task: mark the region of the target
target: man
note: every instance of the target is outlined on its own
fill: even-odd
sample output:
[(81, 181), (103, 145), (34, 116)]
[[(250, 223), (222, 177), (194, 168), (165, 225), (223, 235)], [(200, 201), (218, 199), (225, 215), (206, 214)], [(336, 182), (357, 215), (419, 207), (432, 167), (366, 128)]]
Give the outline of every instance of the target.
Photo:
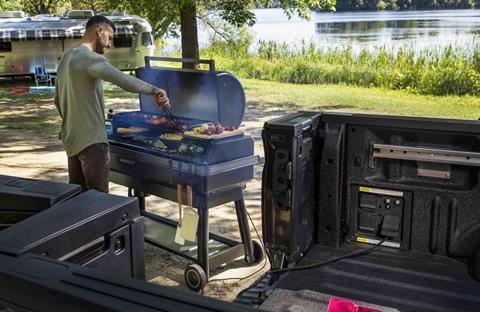
[(114, 24), (107, 18), (103, 16), (94, 16), (87, 21), (85, 33), (81, 41), (81, 45), (66, 52), (58, 66), (57, 72), (55, 102), (58, 111), (62, 119), (61, 131), (59, 135), (62, 140), (68, 159), (69, 183), (80, 184), (83, 191), (94, 189), (103, 192), (108, 192), (109, 172), (109, 153), (105, 121), (105, 111), (103, 91), (103, 80), (108, 81), (129, 92), (152, 95), (156, 104), (163, 108), (169, 108), (170, 104), (165, 91), (120, 71), (111, 65), (102, 55), (110, 46), (115, 29)]

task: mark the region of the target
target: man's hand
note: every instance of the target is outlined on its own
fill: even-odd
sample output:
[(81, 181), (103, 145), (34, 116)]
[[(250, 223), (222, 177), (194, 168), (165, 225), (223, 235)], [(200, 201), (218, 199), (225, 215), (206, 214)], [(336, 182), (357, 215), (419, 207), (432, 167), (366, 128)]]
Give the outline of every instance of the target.
[(169, 100), (165, 91), (161, 89), (159, 89), (154, 95), (154, 100), (157, 106), (158, 106), (164, 110), (169, 111), (170, 109), (170, 107)]

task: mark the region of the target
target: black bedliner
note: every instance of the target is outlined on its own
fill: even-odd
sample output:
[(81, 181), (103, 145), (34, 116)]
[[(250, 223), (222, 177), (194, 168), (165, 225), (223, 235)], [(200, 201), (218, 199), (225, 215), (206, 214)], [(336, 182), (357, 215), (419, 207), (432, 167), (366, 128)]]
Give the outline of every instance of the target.
[[(480, 311), (480, 284), (471, 278), (464, 264), (444, 257), (429, 255), (382, 247), (362, 256), (346, 259), (333, 264), (303, 271), (292, 271), (279, 282), (277, 288), (291, 290), (300, 290), (305, 289), (351, 299), (364, 301), (389, 307), (397, 308), (401, 311)], [(341, 256), (365, 246), (357, 246), (349, 245), (339, 249), (315, 245), (299, 263), (299, 266), (306, 265)]]
[[(383, 241), (383, 245), (366, 254), (310, 269), (273, 274), (268, 283), (265, 276), (260, 279), (255, 290), (258, 296), (247, 290), (237, 301), (246, 302), (248, 298), (263, 298), (279, 289), (294, 292), (309, 291), (322, 295), (337, 296), (405, 311), (480, 311), (480, 121), (335, 113), (298, 112), (281, 117), (265, 123), (263, 134), (265, 157), (262, 190), (262, 218), (265, 244), (272, 260), (273, 268), (297, 267), (344, 256), (351, 252), (367, 249)], [(295, 205), (298, 196), (306, 199)], [(315, 190), (311, 193), (308, 186), (313, 185)], [(314, 148), (305, 149), (306, 143)]]
[(96, 270), (31, 254), (25, 254), (19, 257), (13, 257), (0, 253), (0, 300), (17, 311), (73, 312), (94, 311), (111, 312), (115, 311), (130, 312), (176, 311), (180, 312), (189, 311), (195, 312), (218, 311), (232, 312), (255, 311), (250, 308), (201, 296), (194, 293), (181, 291), (172, 288), (151, 284), (135, 279), (128, 279), (102, 273)]
[(42, 181), (11, 176), (0, 175), (0, 230), (4, 229), (56, 204), (80, 193), (80, 186), (76, 185), (47, 181)]

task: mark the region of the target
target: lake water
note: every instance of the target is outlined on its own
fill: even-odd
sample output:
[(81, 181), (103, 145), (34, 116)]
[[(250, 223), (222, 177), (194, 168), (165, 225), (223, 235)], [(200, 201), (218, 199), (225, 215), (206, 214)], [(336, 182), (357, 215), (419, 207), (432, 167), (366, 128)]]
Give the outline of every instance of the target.
[[(392, 12), (388, 11), (372, 12), (313, 13), (310, 22), (296, 17), (289, 20), (281, 9), (260, 9), (255, 11), (257, 23), (249, 29), (255, 39), (268, 40), (288, 43), (293, 46), (300, 44), (302, 40), (308, 42), (312, 41), (321, 47), (331, 48), (351, 46), (354, 52), (364, 48), (371, 49), (381, 46), (395, 48), (406, 45), (418, 49), (447, 46), (449, 45), (464, 46), (472, 44), (475, 40), (480, 42), (480, 35), (472, 33), (473, 30), (480, 31), (480, 10), (411, 11), (403, 12)], [(199, 40), (201, 45), (205, 45), (208, 41), (208, 31), (203, 27), (199, 28)]]

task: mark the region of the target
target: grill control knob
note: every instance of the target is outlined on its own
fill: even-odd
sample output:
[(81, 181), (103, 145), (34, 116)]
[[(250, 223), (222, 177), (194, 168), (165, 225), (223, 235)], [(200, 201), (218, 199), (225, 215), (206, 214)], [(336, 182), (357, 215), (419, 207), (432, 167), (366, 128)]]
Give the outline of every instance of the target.
[(398, 206), (399, 206), (401, 202), (398, 198), (397, 200), (395, 200), (394, 204)]
[(385, 202), (386, 204), (390, 204), (391, 203), (391, 199), (387, 198), (386, 200), (385, 198)]

